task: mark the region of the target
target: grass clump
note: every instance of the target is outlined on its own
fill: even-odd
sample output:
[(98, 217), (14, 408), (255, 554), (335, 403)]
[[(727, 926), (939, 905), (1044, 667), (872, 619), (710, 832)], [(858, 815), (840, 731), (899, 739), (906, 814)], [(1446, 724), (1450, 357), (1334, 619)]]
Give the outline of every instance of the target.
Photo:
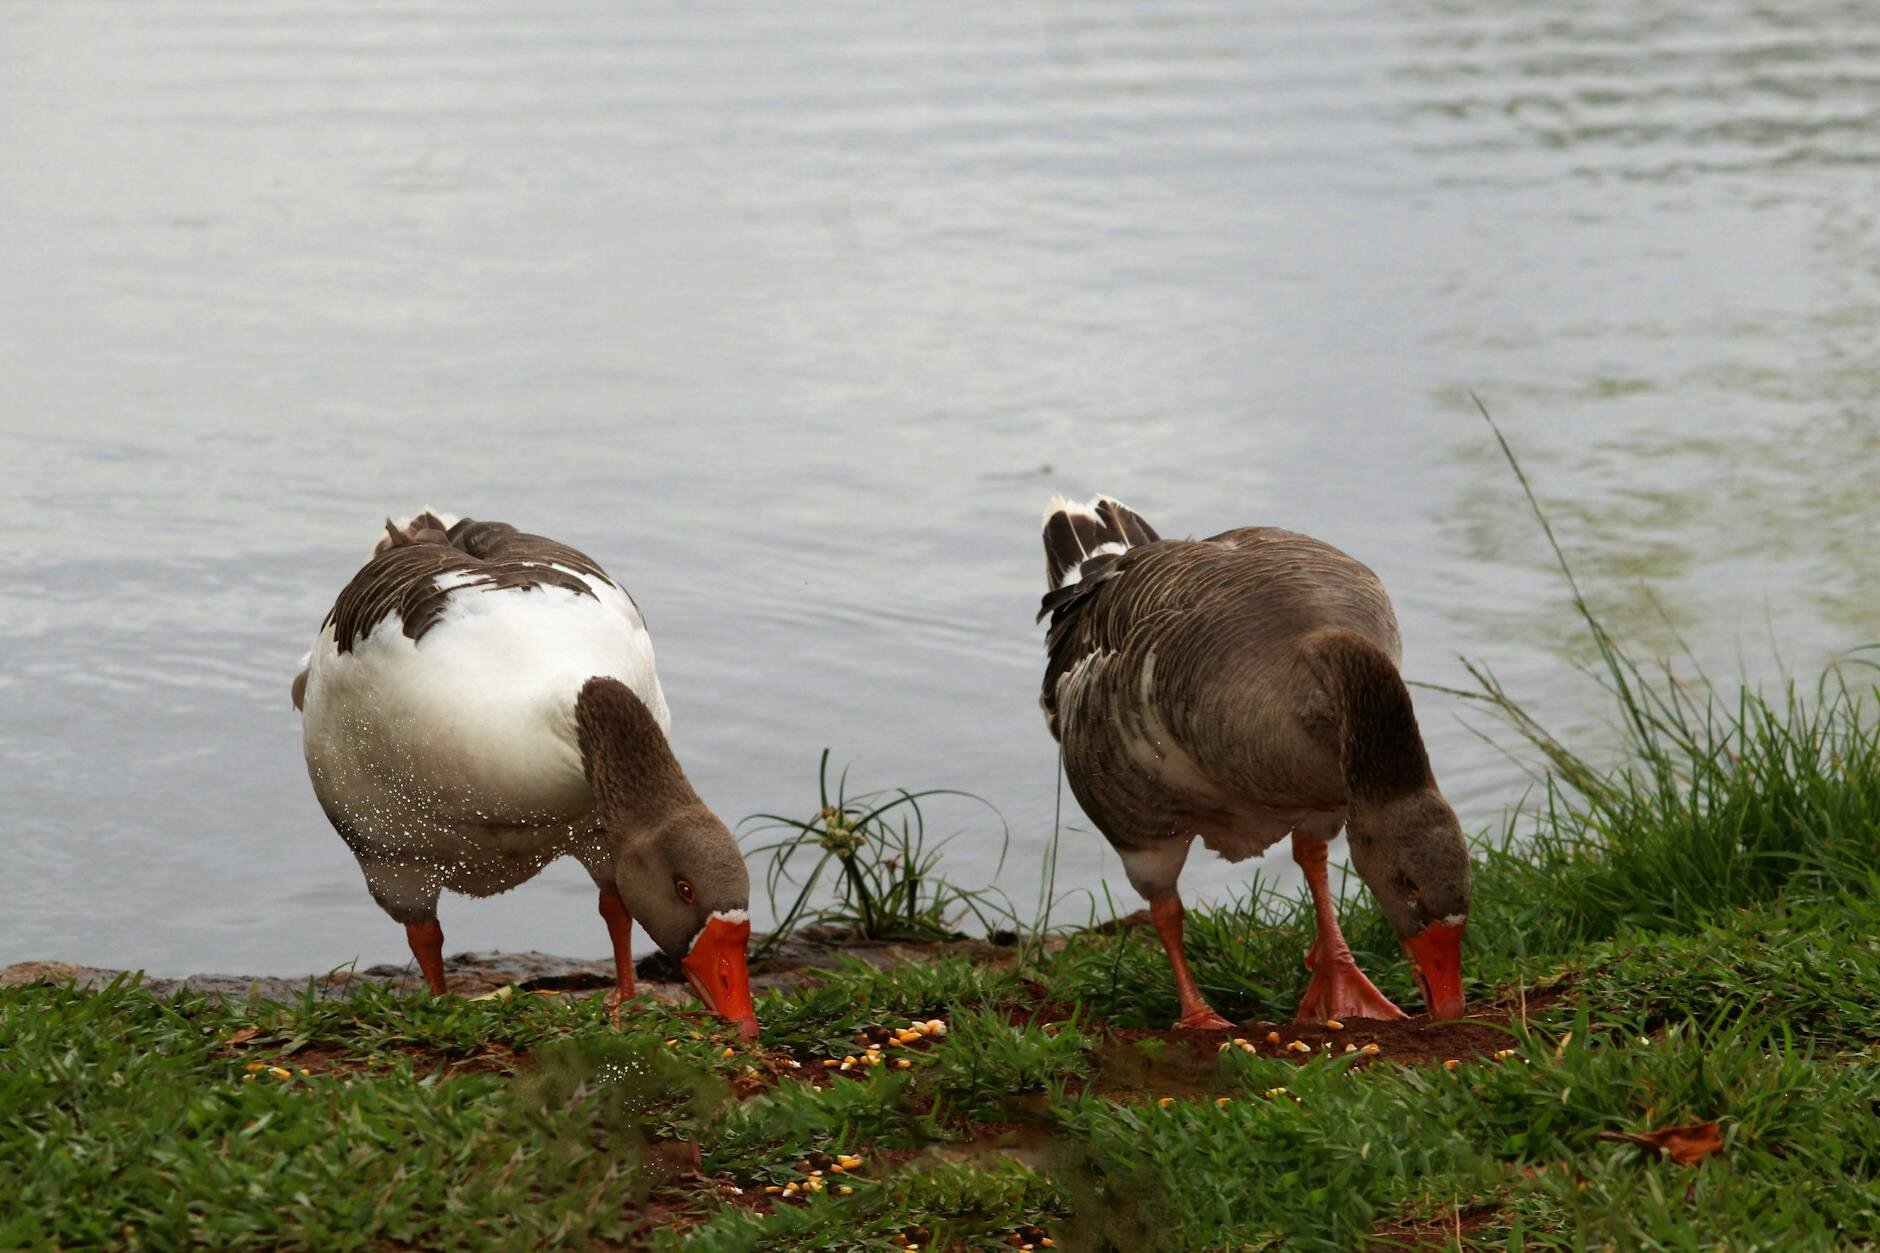
[[(988, 801), (948, 788), (850, 795), (846, 769), (831, 784), (829, 751), (825, 749), (819, 762), (817, 810), (806, 820), (774, 814), (758, 814), (744, 824), (758, 835), (774, 834), (778, 837), (749, 850), (751, 856), (766, 858), (765, 888), (777, 926), (754, 955), (762, 957), (801, 926), (818, 924), (843, 928), (864, 939), (935, 940), (958, 937), (957, 924), (970, 914), (984, 933), (1016, 924), (1009, 901), (995, 887), (965, 888), (938, 873), (939, 858), (951, 836), (930, 843), (922, 801), (944, 796), (964, 798), (984, 807), (1001, 825), (999, 870), (1009, 843), (1009, 830)], [(818, 904), (817, 888), (827, 879), (828, 897)], [(799, 854), (809, 859), (808, 871), (798, 869)], [(786, 907), (779, 904), (792, 890), (795, 894)]]

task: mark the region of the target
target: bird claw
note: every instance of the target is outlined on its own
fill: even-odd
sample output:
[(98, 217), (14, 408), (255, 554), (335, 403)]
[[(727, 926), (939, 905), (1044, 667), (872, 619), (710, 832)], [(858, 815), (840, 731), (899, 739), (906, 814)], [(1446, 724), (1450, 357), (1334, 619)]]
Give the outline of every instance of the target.
[(1198, 1009), (1190, 1011), (1177, 1020), (1172, 1026), (1177, 1029), (1206, 1030), (1223, 1030), (1230, 1029), (1235, 1025), (1204, 1005)]
[(1307, 963), (1313, 970), (1313, 975), (1299, 1004), (1294, 1021), (1317, 1021), (1348, 1018), (1401, 1019), (1409, 1016), (1382, 994), (1352, 961), (1334, 961), (1319, 967), (1310, 956)]
[(636, 995), (635, 989), (631, 987), (616, 987), (607, 994), (606, 1001), (609, 1011), (610, 1023), (616, 1028), (621, 1027), (621, 1011), (624, 1004)]

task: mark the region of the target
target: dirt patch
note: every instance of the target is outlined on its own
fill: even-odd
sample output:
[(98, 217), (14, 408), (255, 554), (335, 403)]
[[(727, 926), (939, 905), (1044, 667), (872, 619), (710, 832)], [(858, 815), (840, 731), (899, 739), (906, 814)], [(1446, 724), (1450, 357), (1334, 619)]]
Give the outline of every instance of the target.
[(1335, 1028), (1320, 1022), (1302, 1023), (1253, 1021), (1223, 1031), (1120, 1029), (1106, 1032), (1098, 1052), (1098, 1075), (1091, 1090), (1105, 1096), (1202, 1097), (1225, 1090), (1218, 1062), (1222, 1046), (1244, 1041), (1247, 1049), (1259, 1056), (1300, 1063), (1320, 1056), (1348, 1057), (1360, 1068), (1382, 1063), (1410, 1066), (1426, 1066), (1481, 1061), (1511, 1046), (1510, 1015), (1498, 1008), (1457, 1022), (1432, 1023), (1425, 1014), (1402, 1020), (1350, 1019)]
[(1467, 1236), (1489, 1225), (1500, 1211), (1498, 1206), (1482, 1204), (1459, 1207), (1447, 1215), (1416, 1220), (1406, 1219), (1393, 1221), (1372, 1231), (1371, 1238), (1379, 1247), (1400, 1250), (1420, 1250), (1459, 1247)]

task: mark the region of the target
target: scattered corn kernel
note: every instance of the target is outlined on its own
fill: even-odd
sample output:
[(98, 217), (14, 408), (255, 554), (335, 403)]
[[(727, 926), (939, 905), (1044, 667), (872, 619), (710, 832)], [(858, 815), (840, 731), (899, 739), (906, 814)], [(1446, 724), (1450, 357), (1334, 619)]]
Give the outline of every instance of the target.
[(671, 1047), (677, 1044), (677, 1038), (670, 1038), (663, 1043), (667, 1047)]
[(854, 1194), (854, 1189), (852, 1186), (844, 1185), (838, 1188), (838, 1195), (847, 1196)]
[(1286, 1045), (1287, 1049), (1295, 1052), (1306, 1053), (1311, 1052), (1311, 1046), (1302, 1041), (1295, 1040)]
[(292, 1077), (291, 1071), (283, 1067), (277, 1066), (269, 1066), (268, 1073), (279, 1079), (287, 1079)]
[(721, 1053), (721, 1057), (728, 1058), (735, 1056), (736, 1051), (734, 1047), (727, 1046)]
[(1215, 1100), (1216, 1107), (1224, 1107), (1230, 1103), (1230, 1098), (1226, 1097), (1220, 1097)]
[(1446, 1070), (1454, 1070), (1459, 1064), (1459, 1060), (1451, 1058), (1444, 1061), (1443, 1065)]
[(1516, 1050), (1512, 1048), (1507, 1048), (1497, 1051), (1494, 1055), (1495, 1060), (1499, 1061), (1503, 1061), (1515, 1055)]
[(266, 1068), (266, 1063), (256, 1061), (247, 1063), (244, 1069), (249, 1073), (257, 1072)]
[(1359, 1051), (1362, 1055), (1369, 1056), (1375, 1056), (1381, 1052), (1381, 1047), (1375, 1043), (1366, 1043)]
[(1335, 1019), (1327, 1019), (1324, 1024), (1327, 1029), (1334, 1031), (1338, 1031), (1343, 1030), (1343, 1023)]
[(247, 1073), (242, 1076), (243, 1082), (252, 1081), (255, 1077), (255, 1073)]
[(1236, 1046), (1244, 1047), (1249, 1043), (1245, 1038), (1239, 1037), (1234, 1037), (1231, 1042)]
[(1158, 1107), (1167, 1107), (1173, 1103), (1174, 1098), (1169, 1096), (1165, 1096), (1157, 1100)]
[(839, 1165), (846, 1169), (853, 1169), (863, 1165), (863, 1159), (860, 1155), (843, 1154), (838, 1156), (837, 1161)]
[(303, 1067), (298, 1070), (298, 1074), (302, 1076), (310, 1076), (311, 1073), (309, 1069)]
[(1271, 1099), (1287, 1094), (1287, 1088), (1281, 1086), (1267, 1089), (1264, 1095)]
[(933, 1019), (924, 1024), (927, 1034), (938, 1036), (944, 1036), (947, 1032), (947, 1025), (943, 1020)]
[(1344, 1049), (1345, 1054), (1349, 1054), (1357, 1052), (1357, 1046), (1351, 1043), (1347, 1043)]
[(766, 1194), (773, 1195), (778, 1195), (783, 1191), (782, 1187), (778, 1185), (769, 1185), (764, 1190)]
[(1267, 1032), (1266, 1039), (1268, 1043), (1277, 1045), (1281, 1043), (1282, 1038), (1278, 1030)]
[(1055, 1241), (1049, 1237), (1044, 1237), (1038, 1242), (1042, 1248), (1051, 1248), (1055, 1246)]

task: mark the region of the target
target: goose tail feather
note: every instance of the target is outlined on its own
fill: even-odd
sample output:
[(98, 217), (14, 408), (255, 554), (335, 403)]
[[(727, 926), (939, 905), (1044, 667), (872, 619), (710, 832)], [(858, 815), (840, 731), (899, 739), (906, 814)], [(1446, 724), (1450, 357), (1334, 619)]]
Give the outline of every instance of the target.
[(1086, 505), (1060, 496), (1052, 499), (1042, 523), (1048, 588), (1052, 593), (1075, 584), (1083, 577), (1085, 564), (1094, 558), (1119, 555), (1133, 547), (1155, 541), (1161, 537), (1143, 517), (1112, 498), (1100, 495)]

